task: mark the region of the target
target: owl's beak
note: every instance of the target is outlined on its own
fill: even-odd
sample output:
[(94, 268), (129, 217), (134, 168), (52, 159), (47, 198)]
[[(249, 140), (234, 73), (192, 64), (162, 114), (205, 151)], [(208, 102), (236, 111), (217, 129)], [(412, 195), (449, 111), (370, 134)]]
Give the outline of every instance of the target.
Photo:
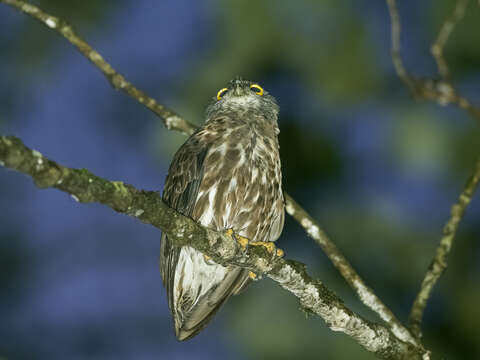
[(242, 89), (240, 85), (235, 83), (233, 85), (233, 94), (236, 96), (241, 96), (242, 94)]

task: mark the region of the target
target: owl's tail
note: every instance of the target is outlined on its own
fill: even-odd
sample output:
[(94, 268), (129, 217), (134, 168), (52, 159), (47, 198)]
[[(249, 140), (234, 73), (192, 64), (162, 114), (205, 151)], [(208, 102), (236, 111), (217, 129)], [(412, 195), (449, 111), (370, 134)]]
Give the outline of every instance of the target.
[(174, 322), (175, 331), (177, 339), (181, 341), (189, 339), (199, 333), (209, 322), (227, 299), (233, 294), (238, 293), (248, 279), (248, 271), (237, 267), (226, 267), (217, 264), (210, 260), (207, 261), (202, 253), (190, 247), (186, 246), (177, 249), (166, 254), (162, 254), (163, 261), (167, 260), (168, 266), (163, 266), (162, 271), (170, 308)]

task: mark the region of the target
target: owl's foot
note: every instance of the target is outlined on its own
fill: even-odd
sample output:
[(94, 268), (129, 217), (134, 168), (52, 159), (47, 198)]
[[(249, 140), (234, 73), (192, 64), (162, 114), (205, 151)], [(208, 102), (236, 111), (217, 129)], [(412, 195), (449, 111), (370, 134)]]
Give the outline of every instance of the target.
[(212, 259), (210, 256), (203, 254), (204, 260), (207, 265), (216, 265), (216, 264)]
[(276, 247), (273, 242), (265, 242), (261, 241), (255, 242), (251, 242), (248, 238), (238, 235), (234, 233), (233, 229), (227, 229), (225, 232), (226, 235), (231, 238), (236, 240), (244, 251), (248, 246), (261, 246), (265, 247), (267, 251), (275, 256), (280, 257), (284, 257), (284, 251), (281, 249)]
[(243, 250), (245, 250), (250, 242), (251, 241), (247, 238), (241, 236), (234, 233), (233, 229), (227, 229), (225, 232), (227, 236), (231, 238), (236, 240), (239, 244)]
[(260, 241), (256, 242), (250, 242), (249, 245), (252, 246), (261, 246), (265, 247), (267, 251), (275, 256), (282, 257), (284, 256), (284, 251), (281, 249), (276, 247), (274, 243), (272, 242), (267, 242)]
[[(283, 257), (285, 252), (281, 249), (276, 247), (273, 242), (249, 242), (248, 245), (251, 246), (261, 246), (265, 247), (268, 252), (274, 256), (272, 257)], [(251, 271), (249, 271), (248, 275), (250, 279), (254, 280), (254, 281), (258, 280), (258, 278), (257, 274), (256, 274)]]

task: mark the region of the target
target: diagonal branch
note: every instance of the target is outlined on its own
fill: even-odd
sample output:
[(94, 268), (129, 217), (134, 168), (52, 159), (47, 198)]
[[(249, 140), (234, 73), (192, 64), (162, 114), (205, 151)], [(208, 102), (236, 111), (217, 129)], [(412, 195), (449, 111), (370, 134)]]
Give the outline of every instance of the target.
[(150, 97), (126, 80), (124, 76), (120, 74), (107, 62), (103, 58), (100, 54), (74, 32), (73, 28), (65, 21), (47, 13), (32, 4), (19, 0), (0, 0), (0, 1), (38, 20), (51, 29), (65, 38), (78, 49), (78, 51), (94, 64), (100, 70), (115, 89), (122, 91), (146, 107), (161, 118), (168, 129), (176, 130), (188, 135), (192, 133), (197, 127), (179, 116), (175, 112), (160, 104), (154, 99)]
[(408, 329), (399, 321), (393, 313), (377, 296), (372, 289), (367, 286), (345, 257), (313, 218), (304, 210), (286, 193), (286, 211), (300, 223), (307, 233), (322, 249), (328, 256), (334, 265), (348, 283), (356, 292), (363, 303), (368, 307), (379, 315), (391, 328), (396, 337), (404, 341), (418, 346), (418, 342), (412, 335)]
[(403, 63), (401, 55), (401, 25), (398, 11), (396, 3), (396, 0), (387, 0), (388, 7), (391, 20), (391, 53), (392, 59), (396, 72), (399, 77), (407, 86), (412, 93), (416, 95), (416, 88), (415, 81), (407, 71)]
[(437, 64), (438, 71), (443, 79), (449, 79), (450, 77), (448, 65), (444, 57), (443, 52), (450, 35), (453, 31), (457, 23), (461, 21), (464, 17), (466, 8), (470, 0), (457, 0), (454, 11), (447, 19), (443, 24), (439, 32), (435, 41), (431, 47), (431, 52)]
[[(189, 134), (193, 133), (196, 127), (181, 117), (173, 111), (166, 108), (128, 82), (122, 75), (115, 71), (111, 65), (104, 60), (102, 56), (74, 32), (71, 26), (62, 20), (41, 10), (37, 7), (21, 0), (0, 0), (18, 10), (35, 18), (64, 37), (71, 43), (101, 71), (115, 88), (123, 91), (162, 118), (167, 128)], [(320, 245), (326, 254), (350, 285), (364, 304), (379, 315), (388, 325), (396, 336), (403, 341), (418, 344), (410, 333), (364, 282), (332, 242), (324, 236), (321, 242), (310, 234)], [(302, 224), (303, 217), (308, 217), (313, 224), (315, 222), (302, 207), (286, 194), (287, 208), (292, 209), (289, 215), (297, 214), (294, 218), (304, 227), (308, 234), (310, 229)], [(399, 58), (400, 68), (404, 67)], [(319, 226), (315, 223), (316, 227), (323, 233)], [(321, 245), (328, 241), (327, 245)], [(301, 218), (297, 216), (303, 214)]]
[[(480, 108), (474, 105), (467, 99), (458, 93), (455, 86), (446, 76), (442, 76), (442, 80), (420, 78), (416, 77), (408, 72), (405, 67), (401, 55), (401, 26), (399, 12), (396, 4), (396, 0), (386, 0), (391, 20), (392, 61), (396, 72), (399, 77), (407, 86), (410, 91), (416, 99), (433, 101), (441, 105), (447, 105), (451, 103), (468, 112), (475, 118), (480, 121)], [(461, 20), (467, 0), (457, 0), (457, 5), (452, 16), (444, 23), (436, 40), (432, 47), (432, 54), (437, 62), (440, 74), (449, 74), (444, 70), (448, 68), (443, 56), (443, 47), (457, 22)]]
[(298, 298), (303, 309), (320, 316), (333, 331), (340, 331), (350, 336), (367, 350), (384, 359), (423, 359), (427, 359), (430, 353), (401, 341), (386, 328), (364, 319), (345, 306), (339, 298), (319, 281), (311, 278), (307, 273), (304, 265), (292, 260), (285, 260), (279, 257), (273, 257), (262, 247), (251, 247), (242, 252), (237, 242), (224, 233), (205, 228), (189, 218), (181, 215), (164, 203), (157, 192), (137, 190), (133, 186), (117, 181), (109, 181), (96, 176), (84, 169), (74, 169), (62, 166), (47, 158), (37, 151), (28, 148), (16, 137), (0, 136), (0, 165), (7, 167), (31, 176), (37, 186), (41, 188), (52, 187), (70, 194), (76, 200), (83, 203), (98, 202), (108, 206), (114, 210), (137, 218), (144, 223), (153, 225), (168, 234), (169, 238), (178, 245), (189, 245), (211, 257), (220, 264), (239, 266), (267, 276)]
[[(401, 31), (399, 15), (395, 0), (386, 0), (391, 18), (392, 44), (392, 59), (398, 76), (405, 82), (416, 97), (435, 101), (441, 105), (453, 103), (470, 113), (475, 118), (480, 120), (480, 109), (471, 104), (467, 99), (459, 95), (450, 79), (450, 75), (447, 62), (443, 54), (446, 44), (457, 23), (463, 19), (469, 0), (457, 0), (453, 12), (444, 22), (431, 48), (432, 55), (436, 61), (438, 70), (442, 80), (424, 79), (418, 79), (408, 73), (403, 65), (400, 52), (400, 35)], [(444, 228), (442, 237), (431, 264), (424, 278), (419, 292), (413, 304), (409, 318), (410, 327), (415, 336), (419, 339), (421, 338), (421, 323), (427, 302), (435, 285), (447, 267), (447, 261), (458, 226), (480, 180), (480, 159), (476, 165), (473, 175), (468, 181), (458, 200), (452, 207), (451, 216)]]
[(476, 164), (472, 175), (466, 184), (456, 203), (451, 207), (451, 217), (447, 222), (443, 230), (443, 234), (431, 264), (422, 282), (421, 287), (412, 307), (409, 321), (413, 332), (419, 339), (421, 336), (421, 331), (420, 327), (424, 312), (427, 302), (431, 295), (433, 289), (439, 279), (447, 267), (447, 261), (453, 242), (457, 229), (467, 207), (471, 201), (474, 193), (478, 186), (480, 181), (480, 157)]

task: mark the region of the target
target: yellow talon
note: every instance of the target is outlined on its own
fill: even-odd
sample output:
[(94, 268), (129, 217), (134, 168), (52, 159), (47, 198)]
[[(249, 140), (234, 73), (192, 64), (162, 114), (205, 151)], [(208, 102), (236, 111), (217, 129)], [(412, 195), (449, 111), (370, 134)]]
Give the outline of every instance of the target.
[[(246, 249), (248, 245), (255, 246), (261, 246), (265, 247), (268, 252), (272, 254), (274, 254), (279, 257), (283, 257), (285, 252), (281, 249), (277, 249), (274, 243), (272, 242), (266, 242), (262, 241), (252, 242), (247, 238), (239, 235), (235, 235), (234, 231), (230, 228), (225, 231), (225, 234), (230, 237), (236, 239), (237, 243), (238, 242), (242, 249)], [(211, 258), (205, 258), (208, 260)], [(256, 274), (255, 277), (256, 279)]]
[(203, 255), (206, 262), (207, 262), (212, 259), (211, 258), (211, 257), (207, 255), (203, 254), (205, 255)]
[(249, 239), (246, 238), (241, 236), (237, 236), (237, 240), (240, 245), (243, 249), (247, 249), (246, 248), (249, 243)]
[(249, 271), (248, 275), (250, 279), (255, 280), (257, 279), (257, 275), (251, 271)]
[(273, 253), (275, 250), (276, 249), (274, 244), (273, 242), (269, 242), (257, 241), (259, 242), (254, 242), (250, 243), (250, 245), (255, 246), (262, 246), (266, 248), (266, 249), (269, 253)]
[(225, 232), (226, 235), (230, 237), (235, 239), (239, 244), (242, 248), (242, 249), (246, 249), (250, 241), (248, 238), (243, 237), (239, 235), (235, 235), (233, 229), (227, 229)]

